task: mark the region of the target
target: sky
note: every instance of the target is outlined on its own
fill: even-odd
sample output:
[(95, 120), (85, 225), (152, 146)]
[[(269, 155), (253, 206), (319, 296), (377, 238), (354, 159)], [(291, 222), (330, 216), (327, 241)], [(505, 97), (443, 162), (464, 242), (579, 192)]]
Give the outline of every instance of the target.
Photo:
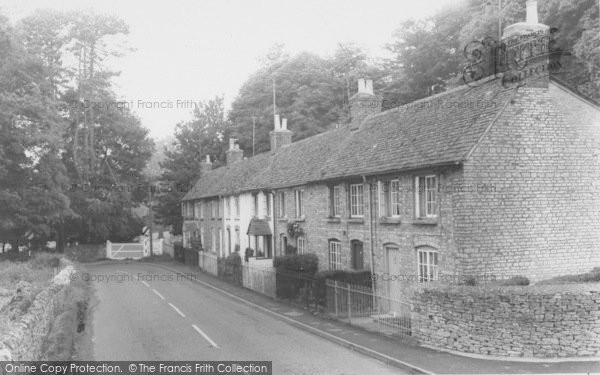
[(104, 62), (108, 69), (122, 72), (114, 80), (114, 90), (120, 100), (126, 101), (156, 140), (172, 134), (177, 123), (191, 118), (191, 110), (195, 103), (223, 95), (228, 108), (245, 81), (260, 65), (260, 59), (276, 44), (283, 44), (287, 53), (294, 54), (304, 50), (324, 56), (332, 55), (339, 42), (351, 42), (363, 47), (371, 59), (386, 56), (385, 45), (404, 19), (426, 17), (445, 5), (455, 3), (459, 0), (297, 0), (153, 0), (149, 1), (127, 0), (0, 0), (0, 11), (14, 22), (39, 8), (50, 8), (58, 10), (90, 9), (97, 13), (118, 15), (129, 25), (130, 33), (123, 39), (128, 49), (124, 56)]

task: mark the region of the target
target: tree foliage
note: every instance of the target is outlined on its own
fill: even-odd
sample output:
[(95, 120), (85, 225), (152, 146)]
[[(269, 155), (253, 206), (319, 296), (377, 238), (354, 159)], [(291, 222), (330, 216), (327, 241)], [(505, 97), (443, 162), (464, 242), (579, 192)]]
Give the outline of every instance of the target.
[(171, 225), (176, 234), (181, 233), (182, 220), (180, 206), (180, 201), (200, 176), (200, 163), (205, 160), (206, 156), (210, 156), (214, 166), (219, 166), (225, 162), (225, 135), (229, 130), (224, 108), (223, 97), (218, 96), (213, 99), (199, 104), (194, 110), (194, 116), (192, 120), (177, 124), (175, 132), (175, 141), (172, 146), (164, 149), (165, 159), (159, 164), (163, 171), (160, 180), (167, 186), (169, 191), (163, 192), (158, 198), (158, 205), (156, 209), (158, 221), (166, 225)]
[(126, 110), (96, 104), (116, 102), (109, 78), (114, 74), (105, 70), (102, 65), (105, 58), (119, 54), (107, 37), (127, 33), (127, 26), (119, 17), (99, 15), (88, 12), (59, 12), (39, 9), (13, 26), (4, 17), (0, 18), (0, 240), (11, 242), (13, 249), (26, 242), (44, 243), (55, 238), (61, 248), (67, 237), (88, 242), (129, 239), (140, 231), (141, 224), (130, 210), (143, 198), (134, 188), (145, 183), (142, 172), (153, 151), (153, 144), (139, 120)]

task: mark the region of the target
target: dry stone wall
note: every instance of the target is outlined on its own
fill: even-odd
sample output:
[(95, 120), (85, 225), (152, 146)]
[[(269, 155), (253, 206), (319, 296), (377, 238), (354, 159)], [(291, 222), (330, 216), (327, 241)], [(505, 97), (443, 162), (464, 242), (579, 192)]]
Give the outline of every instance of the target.
[(420, 342), (426, 345), (468, 353), (499, 356), (548, 358), (555, 357), (600, 357), (600, 284), (583, 284), (547, 285), (521, 287), (470, 287), (424, 288), (414, 291), (412, 299), (414, 315), (418, 328), (415, 333)]

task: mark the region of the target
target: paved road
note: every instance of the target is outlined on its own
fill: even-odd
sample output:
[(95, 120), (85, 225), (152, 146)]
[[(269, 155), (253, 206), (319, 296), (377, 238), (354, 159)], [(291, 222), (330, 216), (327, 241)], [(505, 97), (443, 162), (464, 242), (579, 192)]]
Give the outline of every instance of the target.
[[(395, 374), (402, 373), (397, 368), (391, 367), (294, 327), (262, 312), (189, 280), (177, 280), (176, 275), (168, 271), (141, 263), (137, 264), (115, 264), (88, 266), (88, 272), (96, 277), (113, 277), (110, 281), (93, 282), (98, 302), (93, 311), (93, 352), (96, 360), (264, 360), (273, 361), (273, 374)], [(146, 282), (137, 282), (140, 275)]]

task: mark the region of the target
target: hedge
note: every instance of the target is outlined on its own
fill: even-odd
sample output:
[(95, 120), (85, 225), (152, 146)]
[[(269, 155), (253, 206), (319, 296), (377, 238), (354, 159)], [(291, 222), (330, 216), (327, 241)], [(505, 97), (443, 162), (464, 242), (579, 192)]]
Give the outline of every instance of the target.
[(196, 249), (184, 248), (183, 250), (184, 258), (183, 260), (186, 265), (198, 266), (199, 264), (199, 253)]
[(312, 288), (314, 277), (318, 269), (318, 257), (314, 254), (292, 254), (274, 258), (274, 267), (276, 270), (276, 294), (277, 298), (293, 300), (297, 300), (304, 299), (307, 304), (309, 303), (310, 292)]
[(185, 259), (184, 254), (184, 248), (181, 242), (175, 242), (174, 245), (174, 256), (175, 260), (179, 261), (183, 263)]
[(234, 283), (232, 284), (242, 285), (242, 261), (240, 256), (238, 252), (234, 252), (227, 257), (218, 259), (218, 277), (222, 278), (229, 282)]

